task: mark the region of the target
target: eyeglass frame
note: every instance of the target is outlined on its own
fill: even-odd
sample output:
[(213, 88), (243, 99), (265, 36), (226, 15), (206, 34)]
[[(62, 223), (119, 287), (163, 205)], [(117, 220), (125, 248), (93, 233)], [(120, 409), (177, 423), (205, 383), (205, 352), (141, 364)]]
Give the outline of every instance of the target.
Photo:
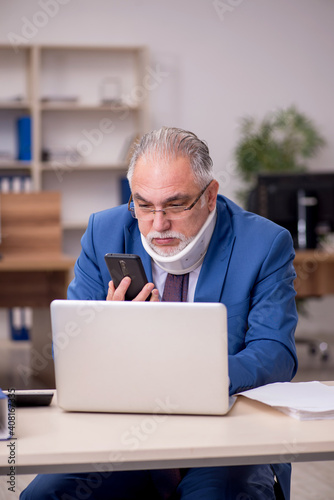
[[(189, 211), (195, 206), (211, 183), (213, 181), (211, 180), (200, 193), (198, 197), (197, 197), (192, 204), (182, 210), (180, 214), (184, 212)], [(138, 220), (139, 220), (135, 215), (135, 211), (134, 207), (130, 207), (131, 202), (135, 203), (134, 202), (133, 197), (131, 192), (130, 197), (128, 203), (128, 209), (133, 217), (134, 218)], [(163, 215), (168, 216), (168, 214), (166, 214), (165, 209), (161, 209), (155, 210), (157, 209), (153, 209), (148, 212), (148, 213), (152, 213), (154, 217), (155, 216), (157, 212), (163, 212)]]

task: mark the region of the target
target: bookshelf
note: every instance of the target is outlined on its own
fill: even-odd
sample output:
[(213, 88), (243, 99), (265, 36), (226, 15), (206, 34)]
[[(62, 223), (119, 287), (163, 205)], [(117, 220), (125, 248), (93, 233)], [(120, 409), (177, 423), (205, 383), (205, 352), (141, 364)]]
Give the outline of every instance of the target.
[[(149, 130), (149, 97), (150, 87), (147, 83), (149, 64), (147, 48), (139, 46), (78, 46), (28, 45), (15, 52), (10, 45), (0, 45), (0, 69), (2, 76), (0, 83), (0, 177), (30, 176), (32, 191), (60, 191), (62, 200), (63, 251), (76, 257), (80, 246), (80, 239), (87, 224), (89, 215), (93, 212), (117, 205), (121, 202), (121, 190), (120, 183), (126, 172), (129, 147), (135, 139)], [(31, 117), (31, 159), (23, 161), (18, 160), (17, 120), (26, 116)]]

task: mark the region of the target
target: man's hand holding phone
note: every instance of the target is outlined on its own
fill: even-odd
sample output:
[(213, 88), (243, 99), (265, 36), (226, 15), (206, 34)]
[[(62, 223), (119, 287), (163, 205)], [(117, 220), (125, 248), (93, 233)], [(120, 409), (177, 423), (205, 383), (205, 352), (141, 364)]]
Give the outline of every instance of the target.
[[(106, 300), (111, 301), (120, 301), (125, 300), (125, 295), (130, 285), (131, 281), (131, 277), (124, 277), (116, 289), (113, 280), (109, 282), (108, 294)], [(139, 294), (132, 301), (146, 301), (151, 294), (150, 302), (159, 302), (159, 291), (155, 288), (153, 283), (147, 283), (143, 288)]]
[(105, 260), (112, 279), (109, 283), (108, 293), (106, 299), (116, 301), (128, 300), (141, 301), (159, 301), (159, 294), (153, 283), (148, 283), (146, 275), (140, 257), (132, 254), (111, 254), (109, 253), (105, 255)]

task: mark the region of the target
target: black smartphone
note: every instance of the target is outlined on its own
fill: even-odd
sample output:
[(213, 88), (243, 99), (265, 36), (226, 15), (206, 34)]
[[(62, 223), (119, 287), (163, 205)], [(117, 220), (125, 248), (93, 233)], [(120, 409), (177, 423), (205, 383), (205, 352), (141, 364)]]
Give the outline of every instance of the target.
[[(144, 268), (141, 259), (138, 255), (130, 254), (119, 254), (107, 253), (104, 258), (113, 282), (116, 289), (118, 287), (122, 279), (128, 275), (131, 279), (131, 283), (125, 295), (125, 300), (132, 300), (137, 296), (144, 286), (148, 282)], [(149, 296), (146, 300), (150, 300)]]
[(54, 390), (46, 390), (15, 390), (2, 391), (8, 396), (9, 404), (18, 407), (42, 406), (46, 406), (50, 405), (54, 394)]

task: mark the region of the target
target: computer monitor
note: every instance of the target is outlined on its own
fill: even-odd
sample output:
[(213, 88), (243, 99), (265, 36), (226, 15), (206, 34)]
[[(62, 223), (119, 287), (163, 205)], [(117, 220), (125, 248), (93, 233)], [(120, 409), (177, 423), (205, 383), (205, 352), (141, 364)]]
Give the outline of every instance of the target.
[(289, 230), (293, 238), (295, 248), (303, 249), (314, 248), (318, 246), (320, 236), (334, 231), (334, 173), (310, 173), (268, 174), (259, 174), (257, 185), (249, 199), (248, 209), (273, 221)]

